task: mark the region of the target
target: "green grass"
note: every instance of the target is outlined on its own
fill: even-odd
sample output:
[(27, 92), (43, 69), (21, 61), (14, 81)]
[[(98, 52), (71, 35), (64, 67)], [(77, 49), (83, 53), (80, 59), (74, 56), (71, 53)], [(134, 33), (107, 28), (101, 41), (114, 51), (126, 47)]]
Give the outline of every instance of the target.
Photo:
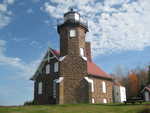
[[(132, 105), (130, 104), (126, 105), (122, 104), (91, 104), (82, 104), (66, 105), (43, 105), (27, 106), (10, 107), (0, 107), (0, 113), (139, 113), (143, 110), (147, 108), (149, 108), (150, 110), (150, 104), (146, 103), (141, 105), (139, 104)], [(150, 113), (150, 111), (148, 112), (143, 112), (146, 113)]]

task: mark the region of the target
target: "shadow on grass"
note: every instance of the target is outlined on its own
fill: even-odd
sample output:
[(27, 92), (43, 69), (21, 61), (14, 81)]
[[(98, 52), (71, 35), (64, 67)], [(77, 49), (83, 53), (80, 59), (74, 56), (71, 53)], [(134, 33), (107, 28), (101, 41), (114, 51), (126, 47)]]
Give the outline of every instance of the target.
[(89, 104), (92, 105), (96, 105), (100, 106), (98, 105), (103, 106), (135, 106), (133, 105), (137, 106), (146, 105), (147, 106), (148, 105), (149, 107), (150, 104), (140, 104), (136, 103), (138, 104), (134, 104), (128, 103), (130, 104), (125, 104), (121, 103), (123, 104), (119, 103), (113, 103), (111, 104)]
[(150, 113), (150, 108), (145, 108), (145, 109), (139, 112), (140, 113)]

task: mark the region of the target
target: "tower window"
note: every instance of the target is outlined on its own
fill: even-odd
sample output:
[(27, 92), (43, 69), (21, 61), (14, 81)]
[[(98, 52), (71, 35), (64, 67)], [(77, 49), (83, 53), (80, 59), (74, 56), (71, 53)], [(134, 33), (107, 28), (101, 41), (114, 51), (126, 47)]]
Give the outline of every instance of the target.
[(57, 62), (55, 63), (54, 64), (54, 72), (58, 72), (58, 62)]
[(46, 74), (49, 74), (50, 72), (50, 64), (47, 64), (46, 67)]
[(80, 48), (80, 54), (83, 58), (84, 56), (84, 48)]
[(39, 82), (38, 87), (38, 94), (42, 94), (42, 82)]
[(72, 29), (69, 31), (69, 36), (72, 37), (76, 37), (76, 30)]

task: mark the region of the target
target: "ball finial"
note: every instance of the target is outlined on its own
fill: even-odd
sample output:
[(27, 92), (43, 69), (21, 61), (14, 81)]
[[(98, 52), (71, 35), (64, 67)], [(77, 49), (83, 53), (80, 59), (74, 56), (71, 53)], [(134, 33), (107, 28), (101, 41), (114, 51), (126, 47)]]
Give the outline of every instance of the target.
[(73, 11), (73, 7), (70, 7), (69, 9), (72, 13)]

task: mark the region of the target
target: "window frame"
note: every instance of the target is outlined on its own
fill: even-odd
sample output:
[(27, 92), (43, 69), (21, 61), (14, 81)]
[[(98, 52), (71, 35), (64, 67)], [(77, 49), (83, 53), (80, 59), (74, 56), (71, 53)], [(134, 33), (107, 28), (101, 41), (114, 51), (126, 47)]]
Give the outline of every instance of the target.
[(51, 72), (50, 68), (50, 64), (46, 64), (45, 70), (46, 69), (45, 73), (48, 74), (50, 74), (50, 70)]
[(107, 92), (106, 83), (105, 81), (102, 81), (102, 92), (105, 93)]
[[(77, 32), (76, 29), (70, 29), (69, 32), (69, 37), (72, 38), (76, 37), (77, 36)], [(73, 34), (74, 35), (71, 34), (72, 32)]]
[(80, 56), (84, 57), (85, 56), (84, 49), (85, 48), (80, 48)]
[(41, 95), (43, 90), (43, 84), (44, 83), (40, 82), (38, 84), (38, 95)]
[(60, 63), (56, 62), (54, 64), (54, 72), (58, 72), (59, 70), (59, 64)]

